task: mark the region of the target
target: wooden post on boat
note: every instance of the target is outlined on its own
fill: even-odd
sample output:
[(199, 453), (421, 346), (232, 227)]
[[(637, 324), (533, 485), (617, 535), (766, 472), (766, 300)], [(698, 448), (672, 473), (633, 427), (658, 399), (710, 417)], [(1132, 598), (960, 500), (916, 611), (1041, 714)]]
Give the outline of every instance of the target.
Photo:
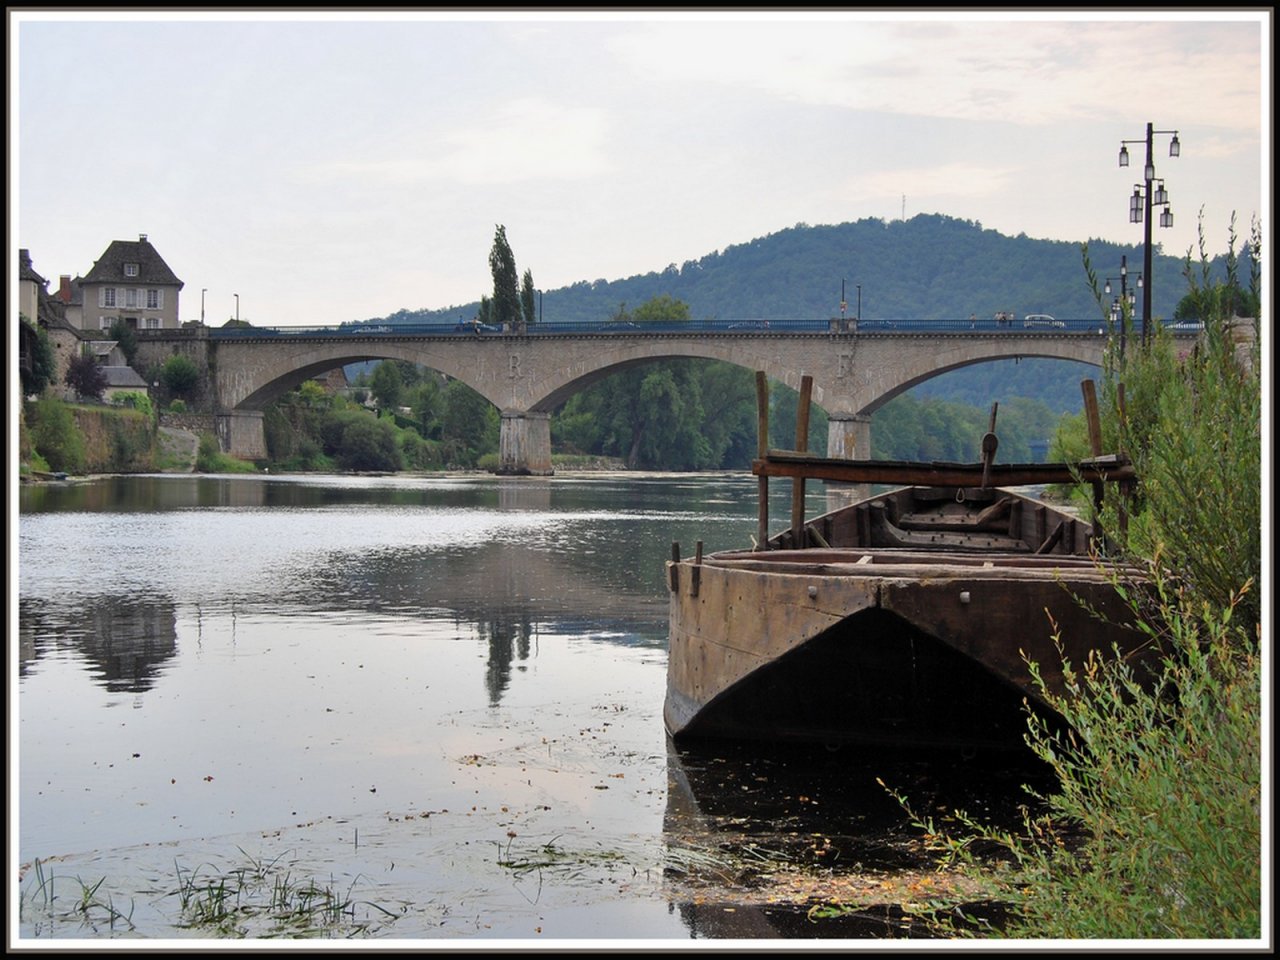
[[(802, 375), (797, 414), (795, 448), (798, 453), (807, 453), (810, 407), (813, 379), (811, 375)], [(804, 539), (804, 518), (805, 480), (802, 475), (793, 478), (791, 522), (793, 548), (800, 549), (806, 545)]]
[[(1095, 458), (1102, 455), (1102, 440), (1100, 419), (1095, 384), (1092, 379), (1084, 379), (1081, 383), (1091, 454)], [(1095, 523), (1101, 510), (1103, 495), (1103, 483), (1095, 480), (1092, 485), (1093, 489)]]
[(998, 445), (998, 440), (995, 430), (998, 402), (993, 402), (990, 416), (988, 432), (981, 439), (981, 456), (983, 465), (982, 488), (985, 489), (990, 486), (989, 481), (990, 468), (993, 462)]
[[(758, 436), (757, 453), (758, 458), (763, 459), (768, 455), (768, 386), (765, 371), (756, 371), (757, 412), (757, 432)], [(758, 530), (756, 550), (768, 550), (768, 477), (762, 473), (758, 479)]]

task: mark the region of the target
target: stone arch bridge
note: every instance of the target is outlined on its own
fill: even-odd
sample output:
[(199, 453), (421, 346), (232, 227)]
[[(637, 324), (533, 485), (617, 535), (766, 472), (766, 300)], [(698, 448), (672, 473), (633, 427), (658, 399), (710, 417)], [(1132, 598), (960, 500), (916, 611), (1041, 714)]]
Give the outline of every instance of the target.
[(1101, 326), (1091, 323), (1067, 330), (921, 331), (828, 332), (755, 330), (511, 334), (356, 332), (285, 332), (285, 328), (224, 338), (210, 330), (149, 332), (139, 338), (143, 363), (162, 363), (171, 353), (185, 353), (208, 372), (209, 392), (223, 450), (248, 460), (266, 457), (262, 408), (284, 393), (341, 365), (388, 358), (420, 364), (468, 384), (501, 411), (500, 469), (504, 474), (551, 474), (549, 416), (573, 394), (616, 371), (664, 358), (700, 358), (724, 361), (764, 373), (798, 390), (803, 376), (812, 376), (812, 398), (829, 416), (828, 453), (835, 457), (866, 456), (870, 447), (870, 414), (897, 395), (936, 375), (975, 363), (1005, 358), (1046, 357), (1101, 365), (1108, 338)]

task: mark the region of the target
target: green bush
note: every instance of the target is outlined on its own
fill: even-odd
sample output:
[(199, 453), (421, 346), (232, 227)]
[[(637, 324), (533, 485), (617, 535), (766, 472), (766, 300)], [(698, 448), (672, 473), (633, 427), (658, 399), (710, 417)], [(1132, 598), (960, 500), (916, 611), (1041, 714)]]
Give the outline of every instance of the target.
[(254, 465), (223, 453), (217, 437), (212, 434), (200, 434), (196, 463), (196, 471), (203, 473), (237, 473), (256, 472)]
[(151, 399), (146, 393), (136, 392), (123, 392), (115, 395), (112, 400), (113, 405), (130, 407), (141, 412), (149, 418), (154, 417), (155, 413)]
[(170, 413), (179, 414), (187, 412), (187, 405), (181, 398), (174, 398), (168, 405), (168, 410)]
[(171, 396), (188, 399), (194, 396), (199, 384), (199, 371), (194, 361), (182, 354), (174, 354), (167, 359), (161, 368), (160, 379), (166, 390)]
[(432, 470), (441, 468), (442, 463), (437, 443), (423, 439), (416, 430), (408, 429), (400, 432), (400, 444), (406, 468), (416, 470)]
[(390, 420), (376, 420), (365, 415), (357, 415), (343, 426), (336, 456), (338, 465), (345, 470), (370, 471), (397, 471), (403, 469), (403, 458), (398, 442), (397, 432)]
[(63, 402), (51, 396), (43, 395), (34, 404), (31, 431), (33, 447), (53, 472), (80, 473), (84, 471), (86, 462), (85, 439), (76, 424), (70, 408)]

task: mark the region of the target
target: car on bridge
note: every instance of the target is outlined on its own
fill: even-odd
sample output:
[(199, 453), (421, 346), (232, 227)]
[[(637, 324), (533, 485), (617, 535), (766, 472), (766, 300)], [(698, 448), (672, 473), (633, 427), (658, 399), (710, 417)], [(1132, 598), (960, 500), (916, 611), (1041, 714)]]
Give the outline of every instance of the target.
[(486, 333), (501, 333), (501, 327), (496, 325), (482, 323), (477, 320), (469, 322), (460, 322), (454, 328), (455, 332), (473, 332), (477, 334)]
[(761, 330), (764, 329), (769, 329), (770, 323), (766, 320), (750, 320), (734, 322), (728, 325), (728, 330), (751, 329)]
[(1064, 328), (1066, 323), (1046, 314), (1030, 314), (1024, 317), (1024, 328), (1033, 328), (1037, 327), (1050, 328)]

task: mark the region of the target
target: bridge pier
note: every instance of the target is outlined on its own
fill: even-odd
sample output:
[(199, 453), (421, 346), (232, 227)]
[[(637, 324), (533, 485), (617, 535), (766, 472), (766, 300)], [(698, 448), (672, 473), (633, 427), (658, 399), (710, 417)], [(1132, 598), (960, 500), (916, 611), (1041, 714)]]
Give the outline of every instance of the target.
[(828, 413), (828, 431), (827, 456), (832, 458), (855, 459), (870, 459), (870, 416), (846, 413)]
[(264, 460), (268, 455), (265, 441), (264, 414), (257, 410), (234, 410), (228, 413), (219, 413), (215, 415), (215, 426), (222, 451), (243, 460)]
[[(853, 459), (870, 459), (870, 416), (844, 413), (828, 413), (828, 436), (827, 457)], [(831, 512), (870, 496), (872, 492), (871, 485), (862, 483), (846, 483), (825, 481), (826, 511)]]
[(502, 410), (501, 415), (500, 446), (498, 474), (548, 476), (554, 473), (551, 463), (550, 413), (509, 410)]

